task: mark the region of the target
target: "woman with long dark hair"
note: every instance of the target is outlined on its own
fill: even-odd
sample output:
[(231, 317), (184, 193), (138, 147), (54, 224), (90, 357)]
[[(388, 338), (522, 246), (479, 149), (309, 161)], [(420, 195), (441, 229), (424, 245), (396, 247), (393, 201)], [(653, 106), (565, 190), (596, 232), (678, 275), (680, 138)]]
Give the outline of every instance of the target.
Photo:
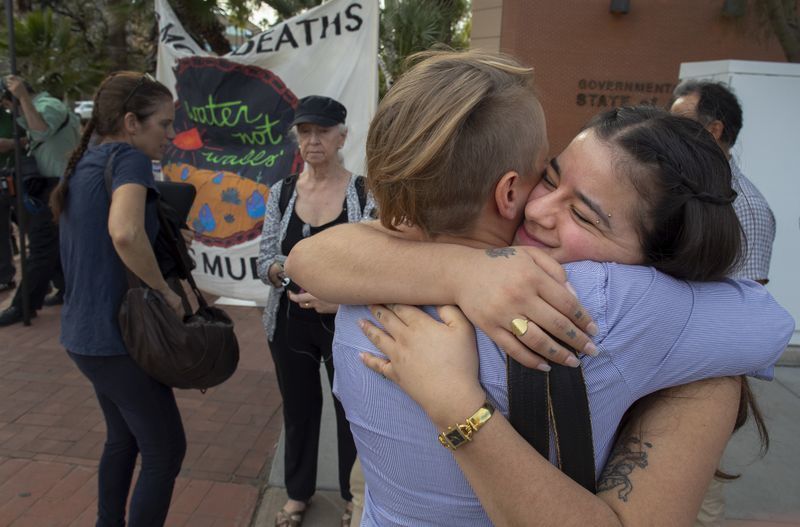
[[(170, 90), (144, 73), (116, 72), (103, 81), (95, 94), (93, 115), (85, 127), (79, 147), (73, 153), (64, 176), (51, 197), (51, 206), (60, 226), (60, 249), (67, 290), (61, 316), (61, 342), (74, 362), (92, 384), (105, 419), (107, 435), (98, 471), (98, 527), (126, 525), (126, 504), (138, 455), (141, 455), (141, 469), (131, 498), (127, 526), (159, 526), (165, 523), (174, 486), (187, 447), (181, 418), (172, 389), (153, 379), (136, 364), (126, 350), (117, 321), (119, 308), (128, 286), (126, 268), (153, 289), (161, 293), (170, 306), (180, 312), (181, 298), (169, 288), (159, 269), (152, 245), (160, 228), (156, 208), (158, 196), (152, 172), (151, 159), (160, 159), (173, 137), (174, 104)], [(105, 171), (111, 170), (111, 189), (106, 190)]]
[[(616, 437), (624, 413), (636, 401), (657, 390), (712, 377), (737, 375), (773, 365), (792, 333), (792, 318), (756, 283), (723, 281), (738, 254), (739, 234), (727, 161), (709, 134), (698, 123), (649, 108), (625, 108), (597, 117), (561, 154), (549, 162), (542, 115), (531, 110), (530, 72), (509, 58), (472, 52), (463, 54), (432, 53), (404, 75), (381, 102), (367, 138), (368, 180), (380, 206), (382, 227), (405, 241), (366, 226), (343, 226), (297, 245), (287, 261), (287, 272), (316, 294), (348, 305), (365, 302), (458, 303), (491, 336), (514, 337), (552, 357), (558, 351), (537, 327), (542, 318), (533, 316), (540, 294), (530, 290), (531, 276), (565, 272), (554, 262), (565, 263), (584, 310), (575, 299), (557, 309), (581, 320), (595, 318), (595, 344), (576, 344), (571, 365), (583, 367), (593, 435), (588, 470), (600, 479), (596, 497), (559, 472), (519, 436), (504, 418), (509, 398), (504, 351), (480, 334), (452, 307), (439, 308), (442, 323), (413, 307), (392, 306), (340, 308), (334, 352), (337, 371), (336, 389), (351, 422), (367, 482), (365, 525), (557, 525), (590, 522), (605, 525), (691, 522), (727, 439), (737, 422), (737, 401), (746, 409), (748, 393), (739, 380), (705, 381), (673, 393), (700, 395), (690, 404), (662, 405), (667, 396), (648, 406)], [(556, 338), (577, 340), (575, 326), (562, 324), (553, 330)], [(517, 244), (536, 246), (536, 250), (504, 247), (516, 232)], [(365, 372), (362, 359), (385, 378)], [(390, 358), (370, 356), (377, 347)], [(355, 329), (358, 319), (369, 341)], [(538, 120), (538, 134), (528, 130)]]

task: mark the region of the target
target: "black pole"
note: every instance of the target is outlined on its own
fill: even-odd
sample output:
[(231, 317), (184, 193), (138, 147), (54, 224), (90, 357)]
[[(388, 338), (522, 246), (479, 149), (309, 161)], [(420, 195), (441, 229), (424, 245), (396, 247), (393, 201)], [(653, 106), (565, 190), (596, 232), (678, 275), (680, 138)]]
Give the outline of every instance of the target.
[[(12, 110), (13, 128), (15, 147), (15, 180), (17, 219), (19, 230), (19, 239), (21, 278), (20, 286), (21, 290), (23, 324), (30, 327), (30, 310), (26, 267), (27, 251), (27, 219), (24, 213), (23, 186), (21, 171), (22, 150), (17, 123), (19, 102), (14, 96)], [(5, 0), (5, 9), (7, 17), (8, 33), (9, 65), (11, 74), (17, 75), (15, 43), (15, 32), (12, 0)]]

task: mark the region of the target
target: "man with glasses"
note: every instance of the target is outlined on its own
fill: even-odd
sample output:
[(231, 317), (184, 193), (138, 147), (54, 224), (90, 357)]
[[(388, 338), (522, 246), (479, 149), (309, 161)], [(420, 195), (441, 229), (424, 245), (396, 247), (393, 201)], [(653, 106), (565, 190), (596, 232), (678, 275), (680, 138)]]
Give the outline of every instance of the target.
[[(17, 123), (26, 131), (28, 154), (35, 159), (38, 175), (25, 177), (23, 186), (25, 207), (16, 213), (26, 219), (28, 239), (27, 286), (32, 317), (44, 305), (51, 279), (57, 289), (54, 298), (50, 299), (50, 304), (57, 304), (63, 296), (63, 277), (61, 271), (59, 255), (58, 232), (48, 205), (50, 192), (57, 184), (67, 165), (70, 154), (78, 144), (80, 137), (80, 119), (61, 101), (46, 92), (35, 94), (25, 80), (12, 74), (2, 78), (2, 93), (0, 101), (5, 108), (10, 109), (17, 100), (21, 113)], [(0, 327), (22, 321), (22, 286), (16, 292), (10, 307), (0, 313)]]

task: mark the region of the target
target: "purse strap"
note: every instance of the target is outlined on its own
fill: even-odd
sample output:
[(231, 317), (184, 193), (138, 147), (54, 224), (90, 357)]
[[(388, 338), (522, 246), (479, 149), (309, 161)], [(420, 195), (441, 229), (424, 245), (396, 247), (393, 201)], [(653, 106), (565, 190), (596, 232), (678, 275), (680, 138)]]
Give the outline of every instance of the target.
[[(180, 255), (177, 244), (186, 242), (182, 239), (178, 240), (173, 234), (171, 230), (166, 227), (166, 220), (160, 207), (159, 206), (158, 211), (159, 222), (161, 231), (167, 236), (170, 253), (180, 271), (186, 276), (192, 290), (196, 297), (201, 308), (207, 308), (208, 304), (204, 297), (198, 288), (189, 269), (187, 268), (183, 259)], [(104, 172), (104, 182), (110, 206), (112, 199), (112, 182), (113, 164), (117, 151), (113, 151), (107, 160)], [(141, 287), (142, 282), (123, 262), (127, 275), (129, 288)]]
[(585, 382), (581, 366), (576, 369), (552, 363), (551, 371), (547, 373), (525, 367), (509, 356), (507, 360), (509, 407), (509, 420), (515, 430), (545, 458), (549, 460), (551, 428), (554, 434), (557, 463), (562, 472), (591, 492), (596, 494), (595, 458), (590, 415)]
[(169, 250), (172, 257), (175, 261), (181, 275), (185, 276), (193, 292), (197, 298), (200, 308), (207, 308), (208, 304), (204, 297), (197, 286), (190, 269), (187, 268), (185, 261), (178, 248), (178, 244), (185, 244), (185, 240), (181, 237), (180, 239), (175, 236), (171, 229), (166, 227), (167, 221), (162, 210), (159, 206), (158, 211), (159, 220), (163, 230), (164, 235), (167, 237)]

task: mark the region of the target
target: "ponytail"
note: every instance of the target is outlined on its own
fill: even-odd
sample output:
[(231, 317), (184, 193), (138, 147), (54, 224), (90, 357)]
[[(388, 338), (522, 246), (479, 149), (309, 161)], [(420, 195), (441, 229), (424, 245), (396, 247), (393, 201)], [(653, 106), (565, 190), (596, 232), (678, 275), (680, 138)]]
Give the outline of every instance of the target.
[(87, 149), (95, 128), (96, 119), (93, 116), (86, 125), (82, 134), (80, 143), (73, 151), (69, 160), (68, 165), (59, 183), (51, 194), (49, 204), (53, 215), (54, 221), (58, 222), (59, 217), (64, 210), (65, 202), (68, 191), (69, 180), (74, 172), (77, 165)]
[(55, 222), (65, 209), (70, 179), (74, 173), (77, 165), (85, 153), (94, 134), (101, 138), (113, 137), (120, 132), (126, 112), (132, 112), (140, 120), (144, 120), (152, 114), (157, 103), (165, 99), (172, 100), (172, 94), (164, 85), (144, 74), (126, 71), (112, 73), (102, 81), (93, 98), (93, 113), (82, 134), (80, 144), (72, 153), (66, 169), (59, 183), (51, 194), (50, 205)]

